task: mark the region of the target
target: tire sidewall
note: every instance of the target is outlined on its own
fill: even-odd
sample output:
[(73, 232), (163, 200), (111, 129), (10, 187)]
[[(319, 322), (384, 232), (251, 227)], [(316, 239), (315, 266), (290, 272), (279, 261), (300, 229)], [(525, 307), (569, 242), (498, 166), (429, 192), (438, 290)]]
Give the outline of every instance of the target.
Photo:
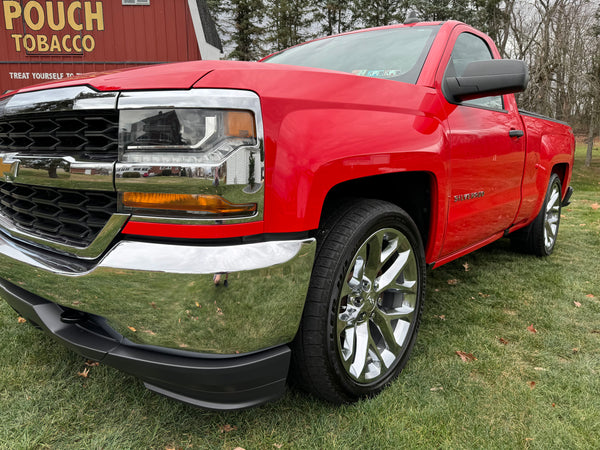
[[(328, 359), (340, 388), (352, 399), (376, 394), (398, 375), (406, 364), (415, 341), (421, 317), (423, 299), (425, 287), (425, 258), (420, 235), (413, 221), (400, 209), (390, 205), (389, 211), (383, 211), (367, 220), (349, 236), (342, 252), (332, 279), (331, 289), (328, 293), (329, 303), (327, 322), (326, 345)], [(414, 316), (406, 345), (401, 357), (397, 359), (393, 368), (383, 377), (371, 383), (365, 384), (358, 383), (349, 376), (342, 364), (339, 354), (336, 322), (340, 299), (340, 293), (350, 265), (357, 251), (372, 234), (383, 228), (393, 228), (405, 235), (411, 246), (417, 262), (418, 278), (418, 288)]]

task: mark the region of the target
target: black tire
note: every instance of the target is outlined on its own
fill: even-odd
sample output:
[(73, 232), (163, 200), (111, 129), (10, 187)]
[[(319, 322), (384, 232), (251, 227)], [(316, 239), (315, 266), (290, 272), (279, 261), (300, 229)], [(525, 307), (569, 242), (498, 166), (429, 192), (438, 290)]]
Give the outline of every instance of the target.
[(301, 388), (333, 403), (345, 403), (376, 394), (398, 375), (405, 365), (414, 344), (422, 312), (426, 273), (423, 245), (418, 229), (406, 212), (391, 203), (382, 201), (361, 199), (349, 204), (329, 217), (321, 226), (321, 234), (301, 325), (292, 347), (293, 353), (292, 376)]
[(513, 248), (522, 252), (536, 255), (542, 257), (551, 255), (554, 249), (556, 243), (560, 221), (562, 200), (561, 195), (562, 192), (560, 179), (557, 174), (552, 174), (550, 178), (543, 205), (540, 211), (533, 222), (523, 229), (511, 234), (511, 241)]

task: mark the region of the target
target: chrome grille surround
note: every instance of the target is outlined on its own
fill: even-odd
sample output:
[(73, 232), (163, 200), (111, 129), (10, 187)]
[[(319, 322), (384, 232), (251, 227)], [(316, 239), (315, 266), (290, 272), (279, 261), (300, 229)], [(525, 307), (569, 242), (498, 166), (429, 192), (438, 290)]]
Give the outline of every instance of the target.
[(118, 92), (98, 92), (86, 86), (71, 87), (19, 93), (0, 100), (0, 231), (18, 240), (61, 253), (87, 259), (97, 258), (122, 228), (128, 216), (117, 214), (117, 199), (113, 179), (114, 166), (118, 157), (118, 111), (116, 107)]

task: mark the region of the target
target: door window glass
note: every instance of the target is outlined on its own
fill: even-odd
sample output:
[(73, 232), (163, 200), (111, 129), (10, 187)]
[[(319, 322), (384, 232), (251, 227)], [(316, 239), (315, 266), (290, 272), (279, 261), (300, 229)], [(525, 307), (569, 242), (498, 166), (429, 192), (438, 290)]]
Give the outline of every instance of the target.
[[(494, 59), (492, 53), (484, 40), (470, 33), (462, 33), (457, 39), (444, 76), (446, 77), (453, 76), (462, 76), (468, 64), (475, 61), (489, 60)], [(463, 105), (469, 105), (501, 110), (503, 109), (503, 101), (501, 96), (495, 96), (493, 97), (486, 97), (462, 102)]]

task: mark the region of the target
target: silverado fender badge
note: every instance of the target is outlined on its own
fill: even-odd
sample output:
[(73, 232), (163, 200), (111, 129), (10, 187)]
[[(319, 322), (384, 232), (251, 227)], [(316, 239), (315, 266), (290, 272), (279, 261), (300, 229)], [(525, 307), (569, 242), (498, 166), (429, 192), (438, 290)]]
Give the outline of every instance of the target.
[(458, 202), (473, 199), (482, 198), (486, 192), (482, 191), (477, 191), (479, 192), (475, 192), (464, 194), (454, 195), (453, 200), (454, 198), (454, 202)]
[(0, 156), (0, 177), (3, 178), (7, 182), (13, 182), (17, 176), (18, 168), (19, 164), (19, 160), (13, 160), (13, 155), (5, 154)]

